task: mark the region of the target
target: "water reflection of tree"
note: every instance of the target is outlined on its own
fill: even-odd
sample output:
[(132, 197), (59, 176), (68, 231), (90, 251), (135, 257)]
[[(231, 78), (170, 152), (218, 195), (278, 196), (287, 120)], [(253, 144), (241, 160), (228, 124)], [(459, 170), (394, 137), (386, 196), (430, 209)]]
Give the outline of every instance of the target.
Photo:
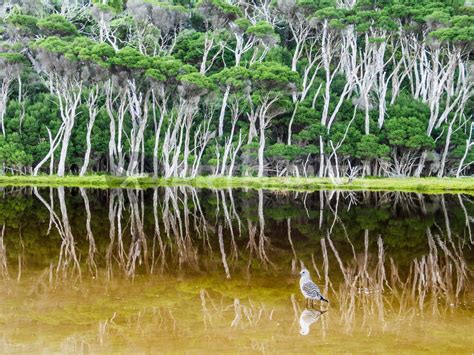
[(80, 192), (82, 197), (84, 201), (84, 205), (86, 212), (86, 223), (87, 239), (89, 243), (88, 253), (86, 263), (89, 269), (90, 274), (94, 277), (98, 277), (98, 271), (96, 261), (96, 256), (97, 250), (94, 237), (91, 226), (91, 216), (90, 205), (86, 189), (80, 187)]
[[(441, 312), (440, 305), (458, 304), (467, 288), (467, 280), (472, 275), (466, 260), (466, 249), (472, 246), (472, 200), (462, 195), (453, 197), (387, 192), (363, 193), (336, 191), (322, 191), (315, 193), (269, 193), (262, 191), (198, 190), (188, 187), (167, 187), (151, 191), (114, 189), (106, 192), (79, 189), (79, 201), (74, 196), (75, 190), (70, 191), (63, 188), (31, 191), (42, 208), (19, 208), (16, 215), (6, 210), (16, 198), (14, 192), (4, 196), (0, 216), (0, 255), (1, 275), (6, 278), (10, 272), (40, 255), (46, 269), (53, 262), (57, 278), (79, 279), (85, 267), (93, 277), (111, 279), (117, 276), (133, 277), (140, 273), (199, 273), (220, 270), (226, 278), (270, 271), (277, 275), (287, 275), (298, 270), (301, 261), (314, 270), (314, 275), (334, 301), (348, 330), (355, 325), (357, 310), (363, 309), (364, 317), (374, 317), (383, 322), (388, 307), (399, 312)], [(43, 233), (43, 227), (36, 231), (29, 229), (24, 220), (41, 220), (45, 210), (47, 219), (44, 230), (51, 235), (56, 231), (60, 239), (55, 260), (47, 259), (47, 253), (37, 253), (42, 248), (50, 248), (55, 238), (45, 238), (32, 246), (29, 236)], [(21, 257), (18, 236), (20, 229), (26, 246)], [(30, 197), (14, 202), (29, 205), (33, 204)]]
[[(50, 189), (50, 202), (48, 203), (42, 196), (36, 187), (33, 190), (35, 195), (43, 204), (50, 213), (48, 232), (49, 233), (53, 224), (61, 238), (61, 243), (59, 251), (59, 255), (56, 267), (56, 277), (61, 276), (64, 280), (76, 276), (80, 281), (81, 275), (81, 268), (77, 254), (75, 241), (69, 220), (65, 197), (64, 187), (60, 187), (56, 189)], [(60, 207), (61, 219), (54, 210), (54, 192), (57, 191)]]
[[(341, 314), (341, 321), (346, 327), (346, 332), (351, 332), (356, 323), (356, 314), (360, 314), (362, 318), (362, 326), (375, 317), (384, 324), (387, 311), (409, 318), (413, 318), (419, 313), (429, 312), (433, 314), (438, 314), (458, 305), (462, 302), (461, 293), (467, 290), (468, 270), (463, 255), (459, 254), (453, 258), (454, 249), (450, 249), (445, 241), (438, 236), (432, 236), (430, 229), (426, 229), (429, 253), (413, 260), (407, 276), (402, 278), (400, 271), (394, 258), (390, 257), (390, 263), (386, 265), (386, 257), (382, 238), (377, 235), (378, 252), (374, 253), (369, 253), (369, 235), (368, 230), (364, 236), (364, 251), (351, 260), (347, 259), (343, 261), (329, 235), (326, 240), (322, 238), (322, 245), (329, 244), (344, 279), (340, 285), (334, 289), (330, 280), (326, 279), (326, 290), (329, 284)], [(328, 266), (327, 248), (323, 247), (325, 270)], [(329, 272), (324, 273), (328, 278)]]
[(6, 252), (4, 241), (5, 229), (5, 224), (3, 224), (1, 228), (0, 237), (0, 268), (1, 274), (4, 279), (8, 279), (9, 277)]

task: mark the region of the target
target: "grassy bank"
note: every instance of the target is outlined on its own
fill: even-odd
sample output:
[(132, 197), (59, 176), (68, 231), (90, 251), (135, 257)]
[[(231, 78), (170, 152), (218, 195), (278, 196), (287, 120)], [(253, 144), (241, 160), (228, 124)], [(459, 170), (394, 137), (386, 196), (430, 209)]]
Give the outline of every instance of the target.
[(383, 178), (357, 179), (349, 183), (345, 180), (338, 184), (334, 184), (330, 179), (322, 178), (266, 178), (244, 177), (225, 178), (215, 177), (200, 177), (193, 179), (168, 179), (145, 177), (119, 177), (104, 175), (93, 175), (84, 177), (72, 176), (61, 177), (51, 176), (0, 176), (0, 186), (62, 186), (96, 188), (146, 188), (160, 186), (171, 186), (184, 185), (202, 188), (260, 188), (276, 190), (313, 191), (323, 189), (358, 190), (387, 191), (398, 191), (432, 193), (466, 193), (474, 195), (474, 178)]

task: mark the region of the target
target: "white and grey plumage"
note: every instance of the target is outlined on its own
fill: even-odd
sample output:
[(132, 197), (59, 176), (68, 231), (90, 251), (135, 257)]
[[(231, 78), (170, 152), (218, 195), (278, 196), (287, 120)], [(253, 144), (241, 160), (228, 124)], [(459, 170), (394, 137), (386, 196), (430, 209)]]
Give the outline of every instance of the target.
[(300, 273), (300, 289), (306, 300), (310, 300), (312, 303), (314, 300), (318, 300), (328, 302), (322, 295), (319, 288), (311, 279), (309, 271), (307, 269), (303, 269)]
[(319, 310), (311, 310), (305, 309), (301, 314), (299, 319), (300, 329), (300, 334), (303, 335), (308, 335), (310, 330), (310, 326), (318, 321), (320, 317), (324, 312)]

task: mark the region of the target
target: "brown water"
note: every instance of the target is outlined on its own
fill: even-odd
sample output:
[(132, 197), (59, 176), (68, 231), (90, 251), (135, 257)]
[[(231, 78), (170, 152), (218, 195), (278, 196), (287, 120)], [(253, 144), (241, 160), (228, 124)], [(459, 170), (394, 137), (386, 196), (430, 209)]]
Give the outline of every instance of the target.
[[(472, 353), (474, 349), (474, 295), (472, 290), (474, 197), (459, 195), (427, 195), (387, 192), (359, 193), (324, 191), (311, 194), (232, 190), (197, 190), (189, 188), (173, 188), (150, 190), (114, 190), (3, 188), (0, 209), (0, 352), (84, 353), (227, 352), (233, 353), (374, 352), (401, 352)], [(298, 288), (298, 273), (303, 262), (330, 303), (307, 309)]]

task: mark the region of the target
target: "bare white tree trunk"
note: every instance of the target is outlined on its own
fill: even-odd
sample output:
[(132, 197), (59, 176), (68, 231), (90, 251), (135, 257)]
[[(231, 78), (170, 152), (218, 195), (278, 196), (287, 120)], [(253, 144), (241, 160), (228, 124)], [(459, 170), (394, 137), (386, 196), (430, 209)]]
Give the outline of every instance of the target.
[(201, 61), (200, 69), (200, 73), (204, 75), (212, 66), (216, 60), (222, 53), (224, 49), (224, 45), (221, 43), (219, 43), (215, 54), (209, 60), (209, 55), (212, 49), (216, 47), (215, 42), (214, 33), (208, 31), (205, 34), (205, 39), (203, 51), (203, 55)]
[(197, 110), (190, 109), (187, 113), (184, 122), (185, 133), (184, 138), (183, 156), (182, 163), (183, 167), (181, 172), (180, 175), (182, 177), (186, 177), (188, 173), (188, 162), (190, 154), (190, 137), (192, 126), (193, 120), (196, 114), (197, 114)]
[(294, 106), (292, 115), (289, 122), (288, 127), (288, 136), (287, 145), (290, 146), (291, 146), (292, 142), (292, 128), (293, 124), (297, 111), (299, 103), (299, 101), (297, 101)]
[[(109, 143), (109, 163), (111, 172), (116, 175), (124, 175), (124, 158), (122, 138), (123, 132), (123, 124), (128, 105), (126, 90), (119, 88), (117, 96), (114, 96), (114, 88), (111, 80), (105, 85), (106, 103), (106, 109), (110, 120), (109, 127), (110, 134)], [(118, 106), (114, 105), (118, 101)]]
[(84, 176), (87, 171), (89, 163), (91, 151), (91, 136), (93, 127), (98, 113), (98, 109), (97, 102), (99, 93), (98, 86), (97, 86), (91, 90), (89, 94), (87, 102), (89, 111), (89, 120), (87, 125), (86, 142), (86, 150), (83, 164), (80, 171), (80, 176)]
[(240, 107), (240, 103), (238, 99), (234, 100), (231, 108), (232, 123), (230, 136), (226, 140), (222, 162), (220, 170), (220, 175), (224, 177), (226, 171), (227, 163), (228, 158), (231, 153), (231, 150), (233, 146), (233, 140), (237, 121), (241, 112)]
[(324, 140), (322, 136), (319, 136), (319, 148), (320, 160), (319, 171), (318, 175), (320, 178), (324, 177), (325, 165), (324, 145)]
[(259, 118), (260, 123), (259, 132), (260, 137), (259, 138), (258, 159), (258, 177), (263, 177), (264, 169), (264, 153), (266, 140), (265, 137), (265, 130), (266, 126), (265, 121), (265, 117), (261, 115)]
[[(163, 92), (162, 96), (162, 105), (157, 105), (157, 100), (155, 90), (152, 90), (152, 97), (153, 103), (152, 107), (155, 131), (154, 134), (155, 135), (153, 153), (153, 169), (154, 177), (157, 178), (158, 176), (158, 159), (159, 161), (158, 153), (160, 138), (161, 131), (164, 119), (167, 112), (167, 103), (168, 99)], [(156, 106), (160, 107), (160, 116), (157, 124), (156, 117)]]
[(77, 113), (77, 109), (80, 104), (83, 86), (83, 82), (82, 81), (69, 76), (61, 76), (57, 73), (53, 72), (49, 76), (47, 83), (50, 85), (50, 89), (54, 92), (58, 100), (61, 118), (64, 126), (64, 131), (62, 137), (60, 157), (58, 165), (57, 175), (61, 177), (65, 175), (65, 167), (68, 149)]
[(258, 134), (256, 127), (257, 116), (255, 112), (251, 112), (253, 113), (247, 113), (247, 115), (249, 122), (249, 134), (247, 142), (247, 144), (251, 144), (253, 140)]
[(139, 157), (142, 147), (142, 143), (144, 140), (144, 132), (147, 124), (148, 116), (148, 106), (150, 94), (150, 91), (147, 91), (144, 96), (143, 94), (136, 85), (135, 80), (130, 80), (128, 83), (128, 90), (129, 110), (132, 122), (132, 128), (129, 136), (130, 142), (130, 158), (127, 173), (128, 176), (132, 176), (138, 174), (139, 161)]
[(182, 131), (183, 111), (183, 107), (184, 103), (181, 102), (176, 114), (171, 113), (169, 119), (169, 123), (164, 139), (162, 152), (163, 156), (162, 158), (164, 170), (165, 179), (176, 175), (176, 168), (177, 162), (174, 161), (179, 158), (175, 155), (180, 154), (181, 147), (178, 148), (178, 133)]
[(5, 115), (7, 106), (8, 98), (10, 90), (10, 86), (13, 80), (14, 79), (9, 76), (7, 76), (2, 79), (2, 84), (0, 88), (0, 126), (2, 133), (2, 134), (4, 138), (6, 134), (4, 120)]
[(66, 124), (62, 140), (62, 142), (60, 154), (60, 158), (59, 158), (57, 174), (59, 177), (63, 177), (65, 174), (65, 166), (67, 155), (70, 139), (71, 139), (72, 131), (74, 124), (74, 123), (70, 121)]
[(257, 111), (259, 120), (259, 137), (258, 160), (258, 177), (263, 177), (264, 169), (264, 153), (266, 141), (265, 133), (265, 129), (267, 128), (271, 121), (273, 117), (267, 113), (268, 111), (273, 104), (279, 99), (278, 95), (271, 100), (268, 93), (266, 97), (261, 101), (261, 105)]
[(218, 136), (221, 137), (223, 136), (224, 127), (224, 123), (225, 113), (230, 92), (230, 86), (227, 86), (225, 91), (224, 94), (220, 112), (219, 116), (218, 129)]
[(198, 131), (195, 135), (195, 142), (193, 151), (197, 152), (196, 157), (193, 163), (191, 171), (191, 176), (196, 177), (199, 172), (201, 160), (204, 152), (209, 142), (215, 135), (215, 131), (210, 131), (210, 125), (213, 119), (209, 119), (203, 122), (198, 129)]
[(237, 145), (234, 150), (232, 154), (231, 162), (229, 168), (228, 173), (228, 177), (232, 177), (233, 175), (234, 168), (237, 155), (237, 154), (240, 149), (243, 142), (243, 138), (240, 130), (239, 133), (239, 139)]
[(448, 153), (452, 134), (463, 126), (461, 124), (457, 129), (453, 131), (454, 124), (457, 120), (462, 114), (464, 110), (465, 105), (469, 97), (469, 93), (471, 89), (472, 84), (466, 82), (466, 86), (465, 86), (459, 91), (459, 96), (462, 96), (461, 102), (459, 103), (458, 108), (454, 114), (448, 126), (448, 130), (440, 166), (438, 173), (438, 177), (442, 177), (444, 173), (445, 168), (446, 160)]
[(51, 159), (50, 174), (51, 175), (53, 171), (54, 153), (58, 146), (62, 137), (62, 135), (64, 131), (64, 124), (62, 124), (59, 129), (56, 135), (53, 140), (52, 135), (50, 130), (47, 126), (47, 128), (50, 144), (50, 148), (47, 155), (37, 164), (33, 170), (33, 176), (37, 176), (40, 169), (44, 163), (50, 159)]

